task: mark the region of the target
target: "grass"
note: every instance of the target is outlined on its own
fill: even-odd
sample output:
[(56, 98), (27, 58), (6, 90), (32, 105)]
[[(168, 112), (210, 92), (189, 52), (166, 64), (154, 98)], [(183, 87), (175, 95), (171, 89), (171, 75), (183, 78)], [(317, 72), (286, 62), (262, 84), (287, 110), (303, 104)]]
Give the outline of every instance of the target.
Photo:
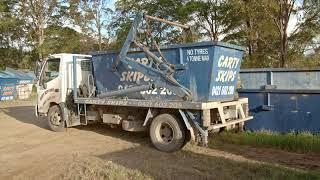
[(306, 153), (320, 153), (320, 135), (318, 134), (315, 135), (308, 132), (302, 132), (298, 133), (294, 132), (283, 134), (267, 131), (260, 131), (258, 132), (243, 132), (239, 133), (229, 132), (224, 132), (214, 137), (216, 141), (217, 140), (221, 140), (223, 142), (242, 145), (250, 145), (260, 147), (270, 147), (279, 149), (293, 152)]
[(201, 175), (200, 178), (189, 178), (192, 179), (214, 179), (213, 176), (216, 179), (273, 179), (309, 179), (320, 179), (320, 172), (312, 171), (308, 170), (304, 170), (289, 168), (283, 166), (267, 163), (256, 163), (243, 161), (239, 161), (235, 159), (229, 158), (210, 156), (203, 156), (200, 154), (194, 153), (188, 152), (183, 152), (184, 156), (189, 159), (193, 159), (192, 166), (199, 171)]
[(290, 169), (283, 167), (279, 167), (271, 165), (263, 164), (257, 164), (239, 163), (238, 165), (240, 166), (239, 169), (242, 169), (243, 174), (240, 173), (237, 175), (241, 177), (238, 179), (275, 179), (273, 180), (280, 179), (291, 179), (289, 180), (298, 179), (320, 179), (320, 174), (319, 172), (311, 171), (307, 171)]
[(244, 162), (228, 162), (224, 165), (223, 165), (225, 160), (222, 160), (219, 164), (224, 166), (221, 167), (225, 168), (224, 172), (221, 173), (221, 178), (219, 179), (234, 179), (232, 178), (239, 179), (270, 179), (268, 180), (286, 179), (290, 180), (297, 179), (320, 179), (320, 172), (301, 170), (295, 169), (291, 169), (284, 167), (276, 166), (269, 164), (263, 164)]
[(111, 180), (128, 180), (143, 179), (150, 180), (154, 178), (138, 170), (129, 168), (113, 162), (111, 161), (101, 161), (91, 157), (77, 157), (77, 159), (73, 159), (71, 163), (70, 163), (56, 179), (80, 180), (83, 179), (102, 180), (106, 179)]

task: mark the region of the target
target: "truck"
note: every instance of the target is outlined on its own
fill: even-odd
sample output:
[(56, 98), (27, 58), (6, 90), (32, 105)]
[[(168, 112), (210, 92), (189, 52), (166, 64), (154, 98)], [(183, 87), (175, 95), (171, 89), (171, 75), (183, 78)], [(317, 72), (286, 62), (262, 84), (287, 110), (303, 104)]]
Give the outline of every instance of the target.
[(113, 51), (92, 53), (89, 55), (64, 53), (51, 55), (38, 66), (37, 99), (35, 110), (37, 116), (45, 116), (51, 130), (58, 132), (65, 131), (66, 128), (93, 123), (107, 124), (122, 127), (123, 130), (132, 132), (149, 131), (151, 142), (159, 151), (170, 152), (180, 150), (189, 140), (205, 146), (208, 144), (208, 133), (232, 129), (242, 130), (245, 121), (252, 119), (248, 112), (248, 99), (236, 97), (235, 93), (237, 85), (238, 75), (244, 51), (242, 47), (220, 42), (201, 42), (160, 47), (152, 37), (150, 30), (144, 30), (150, 39), (150, 48), (139, 40), (142, 22), (147, 23), (154, 20), (181, 28), (190, 29), (190, 27), (174, 22), (151, 16), (139, 12), (133, 22), (131, 28), (120, 52)]

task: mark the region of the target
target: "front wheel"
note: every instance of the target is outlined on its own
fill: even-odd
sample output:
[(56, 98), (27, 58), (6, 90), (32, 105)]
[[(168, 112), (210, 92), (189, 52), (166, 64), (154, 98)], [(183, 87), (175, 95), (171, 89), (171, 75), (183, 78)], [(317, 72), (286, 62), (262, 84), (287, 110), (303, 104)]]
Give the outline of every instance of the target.
[(161, 114), (156, 117), (153, 120), (150, 126), (150, 137), (153, 144), (158, 150), (166, 152), (171, 152), (176, 151), (180, 149), (184, 146), (185, 142), (186, 130), (185, 126), (181, 122), (178, 118), (170, 114)]
[(64, 122), (63, 117), (61, 109), (58, 105), (55, 105), (49, 108), (47, 119), (48, 117), (48, 123), (51, 130), (56, 132), (60, 132), (65, 131), (65, 120)]

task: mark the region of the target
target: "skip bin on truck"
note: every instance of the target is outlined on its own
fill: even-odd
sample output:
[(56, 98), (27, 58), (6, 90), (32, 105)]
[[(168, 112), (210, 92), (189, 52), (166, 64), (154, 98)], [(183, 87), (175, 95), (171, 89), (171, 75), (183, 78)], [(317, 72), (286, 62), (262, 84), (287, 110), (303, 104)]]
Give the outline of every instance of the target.
[(159, 47), (153, 39), (148, 29), (144, 30), (149, 35), (152, 43), (150, 48), (139, 41), (137, 34), (141, 32), (141, 22), (147, 23), (155, 20), (182, 28), (189, 29), (187, 26), (143, 14), (138, 12), (120, 52), (97, 52), (90, 55), (72, 54), (57, 54), (49, 56), (42, 64), (38, 79), (36, 114), (46, 116), (50, 127), (54, 131), (64, 131), (65, 128), (92, 123), (101, 123), (120, 126), (125, 131), (149, 131), (151, 141), (156, 148), (162, 151), (169, 152), (180, 150), (190, 139), (204, 145), (208, 144), (208, 132), (213, 131), (219, 131), (232, 128), (242, 129), (245, 121), (252, 119), (248, 114), (248, 98), (235, 98), (237, 79), (244, 51), (242, 47), (220, 42), (203, 42)]

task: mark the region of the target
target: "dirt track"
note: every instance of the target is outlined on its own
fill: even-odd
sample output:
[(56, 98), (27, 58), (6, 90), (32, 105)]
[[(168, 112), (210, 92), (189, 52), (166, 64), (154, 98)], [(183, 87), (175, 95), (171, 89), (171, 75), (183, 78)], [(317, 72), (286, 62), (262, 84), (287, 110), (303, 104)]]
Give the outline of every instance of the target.
[[(168, 154), (157, 151), (150, 144), (147, 134), (143, 133), (130, 133), (100, 125), (92, 125), (84, 127), (72, 128), (63, 133), (57, 133), (49, 131), (45, 121), (36, 119), (31, 102), (21, 102), (14, 105), (0, 105), (0, 120), (1, 124), (0, 137), (0, 179), (77, 179), (81, 178), (94, 179), (112, 178), (121, 179), (138, 179), (146, 178), (165, 179), (209, 179), (216, 178), (223, 179), (232, 177), (236, 179), (241, 178), (245, 179), (260, 176), (268, 177), (268, 174), (259, 174), (256, 169), (256, 163), (271, 163), (274, 167), (284, 166), (303, 169), (320, 170), (320, 155), (303, 155), (268, 149), (260, 149), (245, 147), (235, 150), (231, 147), (224, 149), (212, 149), (189, 145), (179, 152)], [(245, 169), (240, 167), (245, 163)]]

